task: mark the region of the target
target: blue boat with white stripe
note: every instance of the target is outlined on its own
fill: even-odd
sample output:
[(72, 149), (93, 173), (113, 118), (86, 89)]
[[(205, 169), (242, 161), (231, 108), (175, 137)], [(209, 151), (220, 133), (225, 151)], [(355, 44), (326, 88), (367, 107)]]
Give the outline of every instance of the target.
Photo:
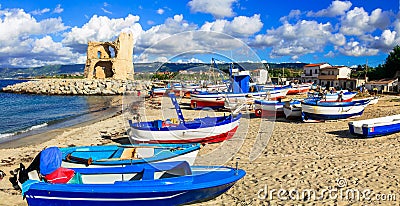
[(348, 102), (331, 102), (319, 101), (319, 99), (307, 99), (302, 102), (302, 117), (303, 121), (308, 122), (315, 122), (328, 120), (332, 120), (345, 119), (362, 115), (365, 108), (369, 103), (371, 99), (365, 99)]
[(200, 144), (135, 144), (131, 145), (114, 145), (92, 146), (85, 146), (60, 148), (63, 158), (62, 166), (68, 168), (92, 167), (120, 166), (147, 163), (159, 162), (176, 161), (186, 161), (191, 165), (193, 165), (200, 148)]
[(181, 162), (171, 162), (148, 164), (140, 164), (123, 167), (83, 168), (74, 168), (75, 172), (80, 174), (81, 178), (80, 183), (68, 184), (54, 184), (32, 179), (23, 183), (24, 194), (29, 205), (33, 206), (38, 205), (83, 205), (87, 206), (94, 205), (155, 205), (159, 206), (164, 205), (178, 205), (206, 201), (214, 198), (222, 194), (232, 187), (236, 182), (245, 176), (245, 171), (240, 169), (235, 168), (212, 166), (194, 166), (190, 167), (188, 163), (180, 161)]
[(383, 117), (364, 120), (350, 122), (348, 123), (350, 132), (353, 135), (364, 137), (371, 137), (388, 135), (394, 133), (400, 132), (400, 115), (392, 115), (394, 116), (389, 116)]

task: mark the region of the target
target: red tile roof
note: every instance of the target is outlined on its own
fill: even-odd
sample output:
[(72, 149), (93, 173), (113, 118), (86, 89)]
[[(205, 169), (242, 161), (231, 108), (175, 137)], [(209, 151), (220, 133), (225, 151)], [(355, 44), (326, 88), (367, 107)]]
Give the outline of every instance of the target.
[(380, 80), (370, 81), (365, 84), (387, 84), (397, 80), (398, 79), (382, 79)]
[(303, 66), (306, 67), (311, 67), (320, 66), (324, 64), (327, 64), (325, 63), (316, 63), (314, 64), (310, 64)]

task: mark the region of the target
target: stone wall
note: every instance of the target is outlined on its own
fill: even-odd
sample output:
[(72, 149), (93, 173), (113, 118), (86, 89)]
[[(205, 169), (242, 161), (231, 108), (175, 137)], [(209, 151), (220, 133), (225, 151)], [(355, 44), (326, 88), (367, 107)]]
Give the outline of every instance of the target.
[(134, 69), (132, 57), (133, 55), (133, 35), (130, 33), (121, 33), (115, 41), (111, 42), (96, 42), (92, 41), (88, 42), (87, 54), (87, 58), (84, 73), (85, 78), (90, 79), (110, 79), (129, 80), (133, 80)]
[(105, 80), (98, 80), (76, 79), (45, 79), (43, 80), (35, 80), (7, 86), (2, 89), (3, 92), (20, 93), (36, 94), (57, 95), (121, 95), (126, 92), (131, 93), (135, 91), (140, 90), (143, 88), (137, 81), (127, 80), (113, 80), (109, 79)]

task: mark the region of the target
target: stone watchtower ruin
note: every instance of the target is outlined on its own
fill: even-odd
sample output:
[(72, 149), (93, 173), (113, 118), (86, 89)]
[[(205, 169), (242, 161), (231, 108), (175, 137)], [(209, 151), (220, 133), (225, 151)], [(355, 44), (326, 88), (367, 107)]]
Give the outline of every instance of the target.
[(125, 80), (133, 80), (134, 69), (133, 64), (132, 55), (133, 57), (133, 35), (129, 33), (121, 33), (115, 41), (111, 42), (88, 42), (87, 55), (87, 59), (84, 72), (85, 78), (90, 79), (105, 79), (107, 78)]

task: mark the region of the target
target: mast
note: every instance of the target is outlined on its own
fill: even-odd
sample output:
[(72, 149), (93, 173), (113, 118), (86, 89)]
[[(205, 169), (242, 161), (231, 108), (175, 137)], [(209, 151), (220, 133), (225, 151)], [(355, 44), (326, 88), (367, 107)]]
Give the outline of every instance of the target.
[(367, 82), (367, 78), (368, 66), (368, 59), (366, 59), (366, 64), (365, 73), (365, 77), (364, 75), (365, 82)]

